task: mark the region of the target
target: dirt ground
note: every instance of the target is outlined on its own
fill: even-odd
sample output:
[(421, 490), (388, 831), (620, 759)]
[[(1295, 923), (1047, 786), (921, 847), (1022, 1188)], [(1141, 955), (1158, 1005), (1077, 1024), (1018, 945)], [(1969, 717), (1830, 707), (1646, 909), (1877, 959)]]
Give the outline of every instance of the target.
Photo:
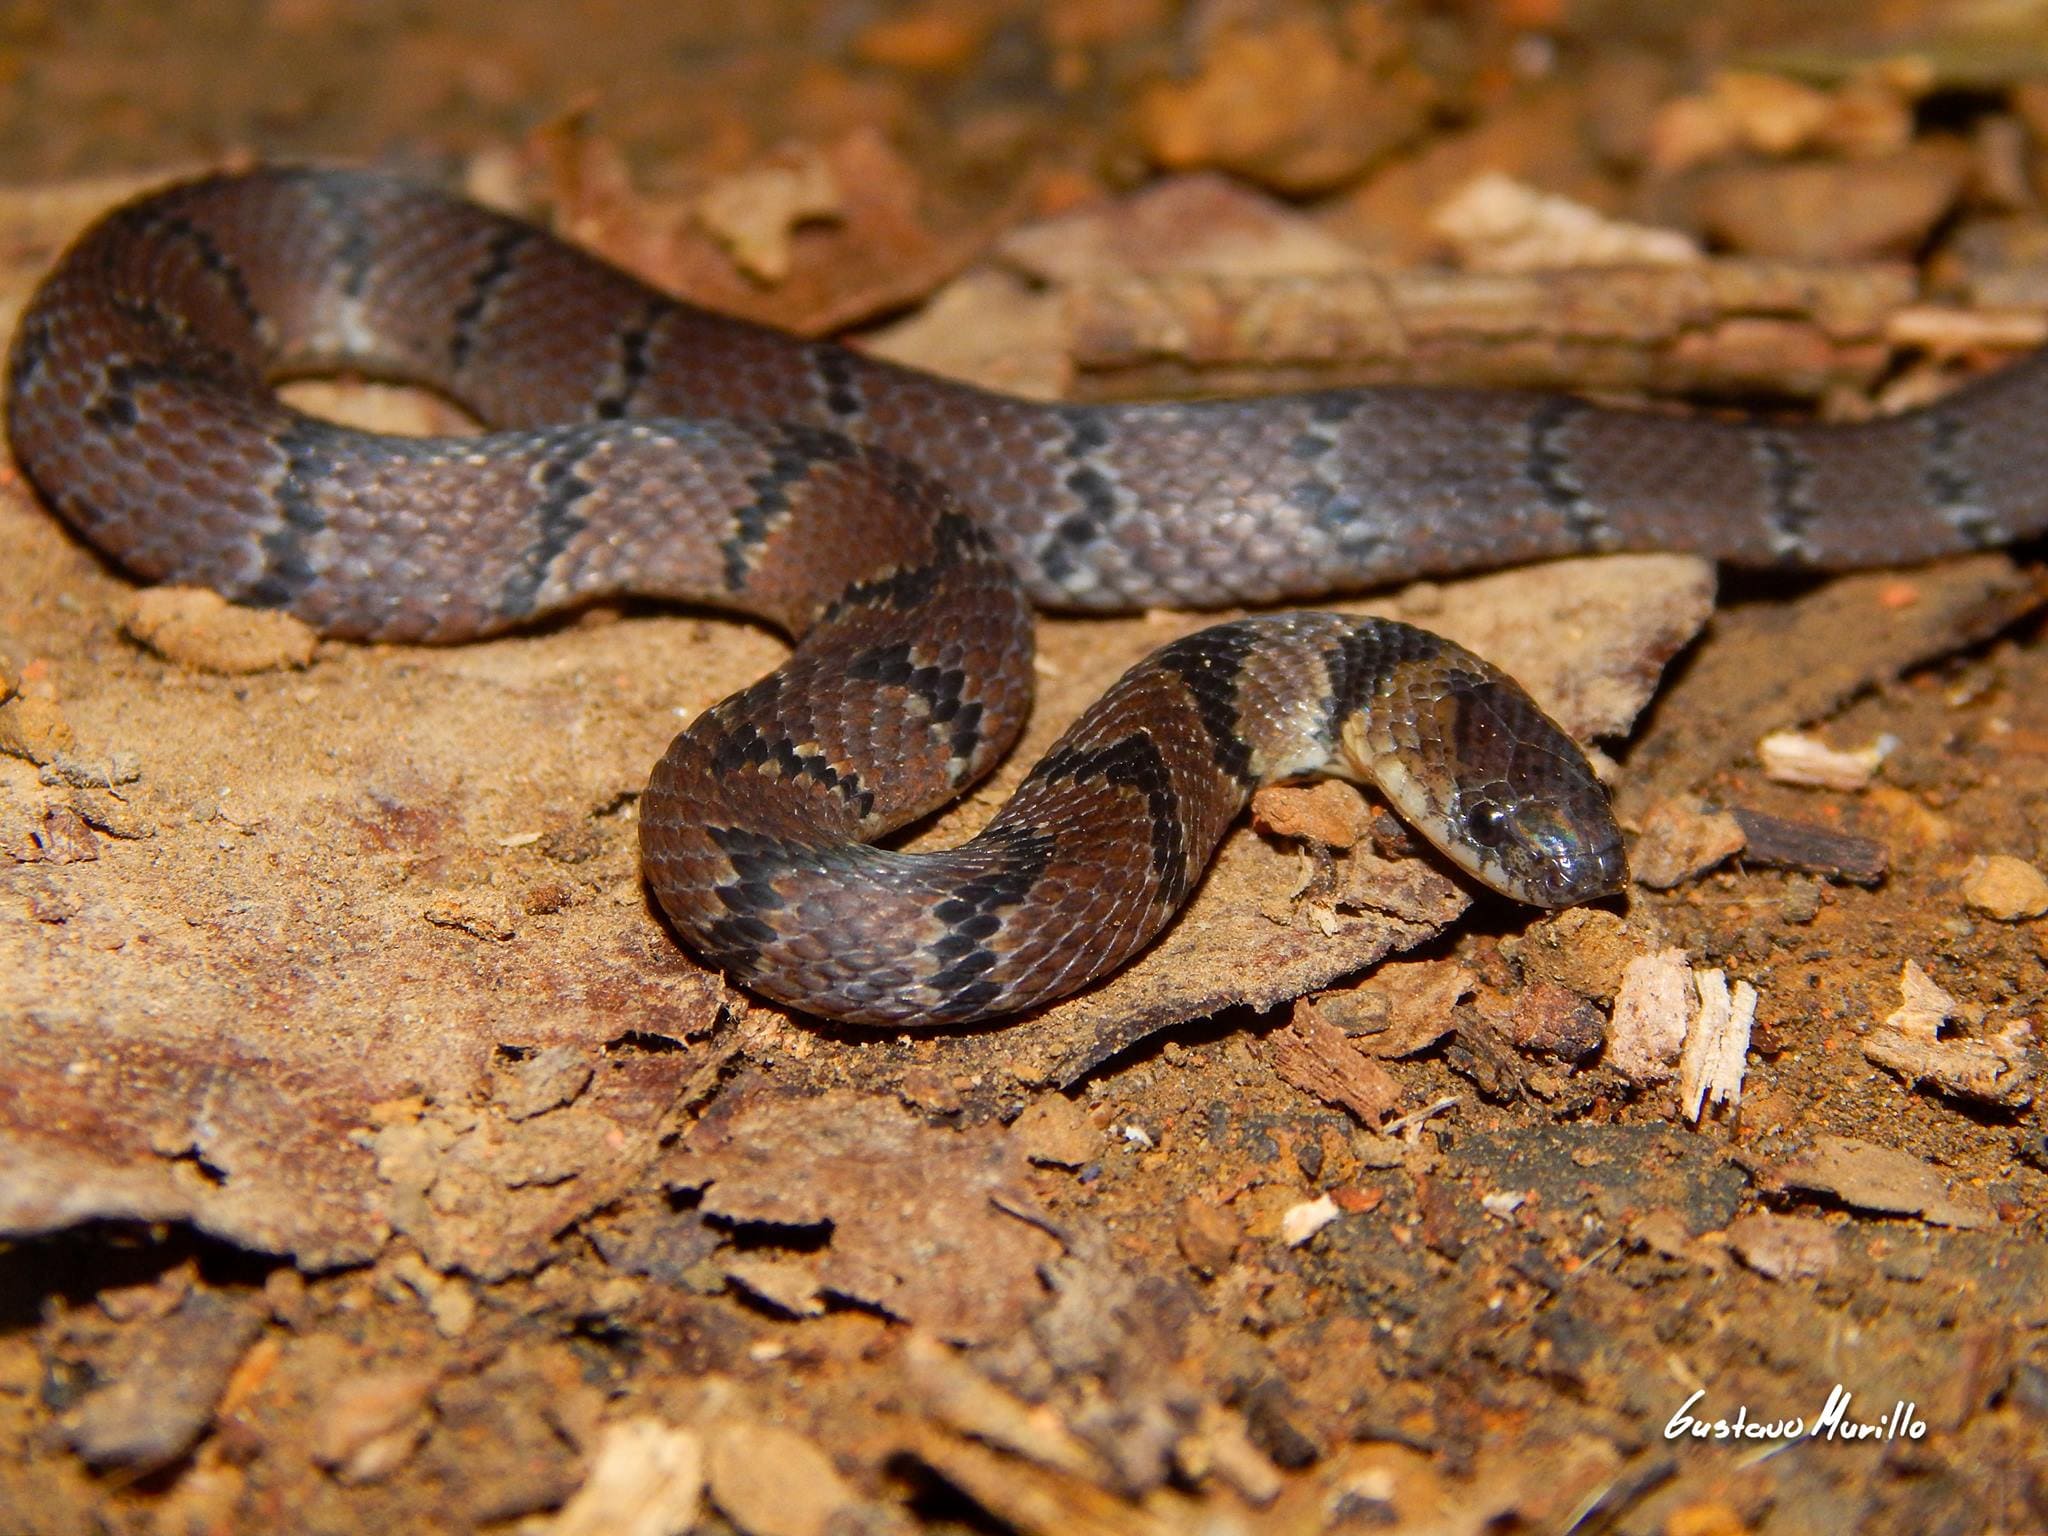
[[(711, 614), (605, 607), (515, 637), (445, 649), (343, 645), (191, 593), (141, 593), (40, 509), (10, 465), (0, 495), (0, 1532), (896, 1533), (2048, 1531), (2048, 1154), (2039, 1035), (2048, 1007), (2048, 586), (2036, 550), (1817, 581), (1719, 573), (1681, 553), (1577, 562), (1376, 596), (1496, 658), (1608, 755), (1639, 881), (1623, 902), (1545, 918), (1472, 894), (1347, 789), (1263, 796), (1176, 928), (1126, 974), (1009, 1027), (875, 1037), (769, 1008), (697, 966), (653, 917), (636, 871), (636, 797), (677, 725), (785, 655), (776, 636)], [(309, 156), (379, 161), (527, 212), (702, 301), (1026, 393), (1097, 398), (1418, 380), (1534, 385), (1854, 418), (1921, 400), (2048, 339), (2048, 22), (2032, 7), (1299, 0), (781, 0), (746, 7), (310, 0), (81, 5), (0, 6), (0, 327), (81, 224), (122, 196), (196, 166)], [(1205, 620), (1159, 613), (1043, 625), (1038, 717), (1010, 763), (918, 837), (948, 841), (984, 822), (1059, 727), (1140, 654)], [(348, 381), (305, 389), (308, 407), (415, 431), (447, 418), (444, 402)]]

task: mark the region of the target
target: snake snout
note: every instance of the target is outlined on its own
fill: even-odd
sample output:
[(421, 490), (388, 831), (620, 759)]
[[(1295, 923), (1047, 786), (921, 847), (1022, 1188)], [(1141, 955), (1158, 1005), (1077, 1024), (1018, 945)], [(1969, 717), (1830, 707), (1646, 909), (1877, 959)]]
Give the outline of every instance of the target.
[(1596, 782), (1571, 786), (1567, 794), (1521, 801), (1500, 812), (1502, 834), (1493, 852), (1506, 876), (1501, 888), (1534, 905), (1554, 909), (1581, 904), (1618, 893), (1628, 881), (1627, 859), (1620, 831)]

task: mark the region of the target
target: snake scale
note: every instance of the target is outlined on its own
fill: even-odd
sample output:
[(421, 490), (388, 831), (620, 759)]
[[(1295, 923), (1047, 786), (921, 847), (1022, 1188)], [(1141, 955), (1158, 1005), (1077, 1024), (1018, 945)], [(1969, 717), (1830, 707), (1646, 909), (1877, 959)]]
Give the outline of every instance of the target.
[[(278, 168), (184, 183), (118, 208), (76, 241), (24, 312), (8, 364), (8, 429), (18, 461), (49, 506), (132, 573), (291, 611), (329, 635), (443, 642), (489, 634), (600, 596), (624, 593), (729, 606), (782, 627), (799, 642), (786, 665), (696, 718), (661, 758), (640, 805), (647, 882), (685, 943), (749, 987), (792, 1006), (864, 1023), (961, 1022), (1014, 1012), (1067, 994), (1136, 953), (1172, 918), (1255, 785), (1316, 772), (1369, 781), (1452, 859), (1489, 886), (1547, 907), (1610, 895), (1627, 877), (1619, 834), (1584, 757), (1510, 680), (1447, 641), (1401, 624), (1312, 613), (1246, 618), (1177, 640), (1138, 665), (1064, 735), (982, 833), (954, 850), (908, 854), (872, 845), (982, 775), (1019, 734), (1030, 695), (1031, 605), (1097, 611), (1257, 603), (1580, 552), (1676, 547), (1743, 564), (1832, 568), (1904, 561), (2004, 543), (2048, 526), (2048, 362), (2033, 359), (1896, 418), (1852, 426), (1782, 425), (1613, 411), (1561, 396), (1389, 387), (1229, 401), (1080, 406), (1019, 401), (688, 307), (529, 225), (374, 172)], [(413, 439), (364, 433), (294, 412), (271, 391), (278, 378), (342, 368), (430, 385), (458, 399), (491, 429), (479, 436)]]

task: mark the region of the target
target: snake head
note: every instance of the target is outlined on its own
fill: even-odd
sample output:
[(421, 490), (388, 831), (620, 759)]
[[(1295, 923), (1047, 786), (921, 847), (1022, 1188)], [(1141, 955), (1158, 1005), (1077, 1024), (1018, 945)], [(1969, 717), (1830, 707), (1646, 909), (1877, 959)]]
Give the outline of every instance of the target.
[(1496, 892), (1532, 905), (1555, 910), (1621, 892), (1629, 879), (1624, 846), (1604, 788), (1582, 750), (1518, 685), (1482, 661), (1442, 642), (1455, 655), (1452, 665), (1431, 667), (1425, 684), (1405, 691), (1401, 679), (1392, 679), (1394, 698), (1353, 716), (1343, 727), (1343, 746), (1354, 770), (1377, 784), (1398, 813), (1463, 870)]
[(1518, 900), (1544, 908), (1561, 908), (1617, 894), (1629, 878), (1623, 846), (1604, 793), (1588, 766), (1585, 785), (1489, 783), (1463, 793), (1456, 815), (1462, 838), (1437, 845), (1488, 886)]

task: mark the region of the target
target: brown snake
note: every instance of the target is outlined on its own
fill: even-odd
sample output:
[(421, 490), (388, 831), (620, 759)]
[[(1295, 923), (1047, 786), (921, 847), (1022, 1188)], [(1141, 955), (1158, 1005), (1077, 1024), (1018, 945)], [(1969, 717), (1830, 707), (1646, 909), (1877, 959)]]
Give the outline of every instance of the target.
[[(8, 368), (8, 427), (15, 454), (49, 505), (131, 572), (292, 611), (326, 633), (386, 641), (474, 638), (610, 593), (709, 602), (766, 618), (799, 640), (787, 665), (701, 715), (667, 750), (640, 805), (645, 876), (684, 941), (752, 989), (810, 1011), (871, 1023), (967, 1021), (1048, 1002), (1103, 974), (1151, 941), (1179, 907), (1256, 784), (1320, 771), (1370, 781), (1454, 861), (1507, 895), (1553, 907), (1613, 893), (1626, 879), (1619, 835), (1584, 757), (1515, 685), (1451, 643), (1401, 624), (1310, 613), (1238, 620), (1175, 642), (1138, 665), (1069, 730), (982, 834), (952, 851), (906, 854), (869, 846), (984, 774), (1020, 731), (1030, 694), (1031, 601), (1071, 610), (1255, 603), (1578, 552), (1675, 547), (1747, 564), (1835, 567), (1904, 561), (2002, 543), (2048, 526), (2048, 363), (2035, 359), (1895, 419), (1844, 427), (1721, 421), (1606, 410), (1566, 397), (1391, 387), (1222, 402), (1070, 407), (1005, 397), (686, 307), (535, 228), (376, 173), (277, 169), (180, 185), (121, 208), (80, 237), (21, 319)], [(270, 389), (277, 378), (340, 368), (423, 383), (457, 398), (494, 429), (479, 437), (403, 438), (355, 431), (292, 411)]]

